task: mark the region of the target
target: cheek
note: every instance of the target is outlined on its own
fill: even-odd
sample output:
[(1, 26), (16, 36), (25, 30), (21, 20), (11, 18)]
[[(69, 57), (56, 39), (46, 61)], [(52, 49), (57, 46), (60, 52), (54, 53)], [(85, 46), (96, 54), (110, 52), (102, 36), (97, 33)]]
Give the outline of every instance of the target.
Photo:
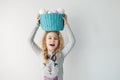
[(59, 42), (57, 39), (56, 44), (58, 47)]
[(49, 39), (46, 38), (46, 43), (49, 43)]
[(48, 47), (49, 41), (49, 40), (46, 40), (46, 44)]

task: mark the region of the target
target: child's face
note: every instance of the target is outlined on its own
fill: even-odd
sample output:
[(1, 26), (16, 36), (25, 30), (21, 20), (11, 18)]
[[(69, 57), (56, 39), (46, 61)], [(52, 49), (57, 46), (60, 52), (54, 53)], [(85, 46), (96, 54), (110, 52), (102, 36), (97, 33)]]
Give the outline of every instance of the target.
[(49, 32), (46, 37), (46, 42), (47, 48), (48, 50), (53, 52), (57, 47), (58, 45), (58, 40), (59, 42), (58, 37), (58, 35), (54, 32)]

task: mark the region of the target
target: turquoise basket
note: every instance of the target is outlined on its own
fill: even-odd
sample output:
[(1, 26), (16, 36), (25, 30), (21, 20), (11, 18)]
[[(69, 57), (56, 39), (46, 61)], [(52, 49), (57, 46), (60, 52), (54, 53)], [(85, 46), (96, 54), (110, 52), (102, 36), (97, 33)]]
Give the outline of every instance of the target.
[(64, 19), (63, 21), (64, 14), (55, 13), (52, 13), (48, 14), (42, 14), (39, 16), (40, 20), (40, 26), (41, 26), (43, 30), (48, 31), (59, 31), (64, 29)]

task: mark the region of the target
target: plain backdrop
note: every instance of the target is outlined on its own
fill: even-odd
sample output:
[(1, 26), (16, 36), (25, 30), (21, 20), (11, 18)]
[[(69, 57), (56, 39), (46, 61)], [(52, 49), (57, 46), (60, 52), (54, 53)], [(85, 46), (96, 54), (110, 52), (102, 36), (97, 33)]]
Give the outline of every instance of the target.
[[(35, 17), (39, 10), (43, 8), (50, 9), (64, 8), (68, 16), (68, 20), (76, 39), (76, 43), (74, 47), (67, 57), (66, 58), (64, 64), (64, 80), (120, 80), (120, 0), (0, 0), (0, 80), (39, 80), (40, 69), (39, 68), (39, 58), (34, 52), (31, 48), (31, 47), (28, 43), (28, 37), (30, 36), (31, 32), (35, 26)], [(36, 36), (36, 40), (35, 38), (36, 43), (40, 44), (39, 36), (40, 32), (39, 30)], [(66, 35), (63, 36), (66, 37)]]

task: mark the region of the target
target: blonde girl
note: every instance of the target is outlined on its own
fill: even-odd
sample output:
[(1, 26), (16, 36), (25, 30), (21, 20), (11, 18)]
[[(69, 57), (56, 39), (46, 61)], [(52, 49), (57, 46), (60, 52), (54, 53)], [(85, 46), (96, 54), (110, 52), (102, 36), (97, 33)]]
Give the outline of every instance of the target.
[(42, 39), (42, 48), (41, 48), (36, 44), (34, 40), (36, 33), (38, 30), (40, 26), (39, 25), (39, 21), (37, 16), (37, 22), (38, 22), (36, 27), (34, 29), (31, 35), (30, 40), (30, 44), (32, 48), (35, 52), (36, 53), (40, 55), (41, 73), (43, 74), (40, 76), (40, 80), (63, 80), (63, 66), (64, 58), (66, 57), (73, 47), (75, 43), (75, 39), (73, 34), (67, 21), (67, 17), (66, 14), (64, 18), (63, 16), (64, 22), (64, 27), (66, 31), (68, 38), (68, 42), (65, 46), (64, 43), (64, 41), (62, 35), (60, 31), (45, 31), (45, 32)]

